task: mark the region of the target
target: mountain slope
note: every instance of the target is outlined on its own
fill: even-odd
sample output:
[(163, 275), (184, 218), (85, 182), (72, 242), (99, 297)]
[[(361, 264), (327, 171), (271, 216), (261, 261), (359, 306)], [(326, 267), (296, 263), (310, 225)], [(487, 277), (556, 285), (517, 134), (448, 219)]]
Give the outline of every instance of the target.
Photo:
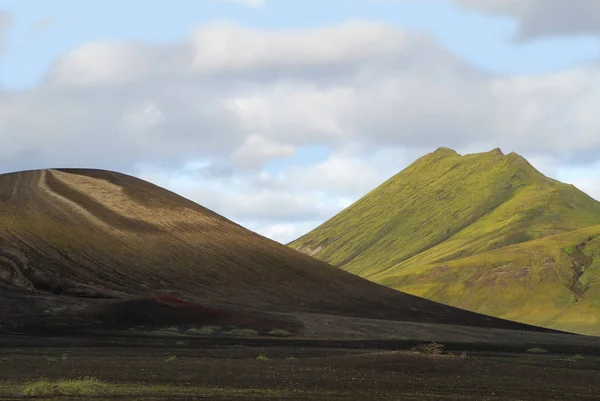
[[(3, 307), (0, 311), (0, 328), (46, 327), (76, 325), (84, 321), (86, 325), (144, 323), (169, 324), (219, 318), (267, 325), (264, 313), (316, 313), (396, 320), (474, 325), (485, 327), (527, 328), (520, 325), (460, 310), (392, 290), (347, 273), (254, 233), (178, 195), (133, 177), (101, 170), (43, 170), (0, 175), (0, 297)], [(256, 313), (263, 314), (261, 319), (252, 320)]]
[[(501, 255), (509, 245), (524, 243), (600, 224), (600, 203), (572, 186), (547, 178), (535, 169), (522, 157), (513, 153), (505, 156), (498, 148), (490, 152), (461, 156), (449, 149), (442, 148), (421, 158), (343, 211), (314, 230), (291, 243), (291, 247), (366, 278), (404, 291), (451, 304), (531, 323), (548, 325), (568, 329), (545, 318), (511, 313), (506, 301), (495, 296), (491, 288), (479, 289), (478, 302), (460, 302), (450, 293), (444, 294), (440, 288), (448, 286), (461, 289), (463, 298), (471, 296), (470, 290), (460, 283), (464, 278), (460, 260), (476, 255), (484, 255), (497, 249)], [(473, 274), (486, 272), (485, 256), (472, 266)], [(451, 263), (456, 268), (447, 274), (441, 273)], [(556, 290), (549, 290), (542, 296), (551, 299)], [(524, 297), (518, 302), (531, 303), (530, 298)], [(494, 303), (495, 307), (485, 306), (486, 295), (488, 303)], [(505, 285), (512, 285), (509, 279)]]
[(600, 225), (523, 243), (464, 258), (441, 263), (417, 264), (405, 263), (391, 272), (372, 277), (374, 281), (430, 299), (458, 307), (508, 319), (589, 335), (600, 335), (600, 257)]

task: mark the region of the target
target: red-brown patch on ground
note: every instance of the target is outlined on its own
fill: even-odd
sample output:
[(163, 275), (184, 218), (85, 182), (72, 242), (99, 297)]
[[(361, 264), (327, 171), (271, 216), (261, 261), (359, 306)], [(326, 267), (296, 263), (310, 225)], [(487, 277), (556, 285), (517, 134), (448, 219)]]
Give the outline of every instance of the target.
[(86, 320), (94, 322), (96, 327), (121, 329), (134, 327), (161, 328), (173, 326), (184, 327), (200, 327), (204, 325), (216, 325), (225, 327), (248, 328), (264, 333), (274, 329), (285, 329), (293, 331), (300, 327), (300, 324), (284, 318), (279, 318), (258, 313), (243, 312), (207, 307), (197, 303), (184, 300), (170, 295), (159, 294), (146, 298), (114, 301), (107, 303), (100, 303), (89, 306), (82, 314)]

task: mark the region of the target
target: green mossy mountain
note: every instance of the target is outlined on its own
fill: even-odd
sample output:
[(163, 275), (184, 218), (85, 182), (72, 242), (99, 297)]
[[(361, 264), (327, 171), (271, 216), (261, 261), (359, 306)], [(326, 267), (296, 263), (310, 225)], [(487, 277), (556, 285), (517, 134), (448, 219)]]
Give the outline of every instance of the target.
[(402, 291), (451, 305), (503, 318), (575, 332), (600, 335), (600, 284), (600, 264), (593, 259), (600, 247), (600, 203), (576, 188), (546, 177), (516, 153), (504, 155), (500, 149), (462, 156), (450, 149), (440, 148), (434, 152), (424, 156), (319, 227), (291, 243), (291, 247), (366, 278)]

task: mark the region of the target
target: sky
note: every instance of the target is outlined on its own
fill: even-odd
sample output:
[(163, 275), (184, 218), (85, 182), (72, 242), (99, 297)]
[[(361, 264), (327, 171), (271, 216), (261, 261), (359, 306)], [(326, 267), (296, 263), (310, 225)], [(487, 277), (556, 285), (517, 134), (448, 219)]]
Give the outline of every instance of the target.
[(327, 0), (199, 0), (145, 1), (1, 0), (0, 5), (0, 173), (31, 169), (62, 167), (102, 168), (130, 174), (170, 189), (272, 239), (286, 243), (324, 222), (421, 156), (444, 145), (463, 154), (495, 149), (521, 154), (546, 175), (574, 185), (600, 201), (600, 17), (600, 0)]

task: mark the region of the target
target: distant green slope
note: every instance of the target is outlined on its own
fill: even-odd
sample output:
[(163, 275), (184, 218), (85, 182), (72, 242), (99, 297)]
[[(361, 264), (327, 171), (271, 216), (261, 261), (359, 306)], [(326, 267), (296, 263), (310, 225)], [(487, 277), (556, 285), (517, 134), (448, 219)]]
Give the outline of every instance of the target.
[(407, 262), (391, 271), (370, 278), (375, 281), (406, 292), (450, 305), (506, 319), (589, 335), (600, 335), (600, 256), (600, 226), (591, 227), (527, 242), (464, 258), (441, 263), (423, 264)]
[[(505, 156), (498, 148), (490, 152), (461, 156), (449, 149), (442, 148), (421, 158), (327, 222), (290, 244), (294, 248), (364, 277), (400, 290), (477, 311), (527, 322), (558, 327), (556, 317), (539, 316), (541, 312), (525, 313), (526, 308), (546, 310), (550, 301), (562, 307), (575, 301), (568, 287), (569, 257), (562, 249), (579, 243), (580, 237), (565, 237), (555, 250), (551, 237), (600, 224), (600, 203), (574, 187), (545, 177), (515, 152)], [(506, 258), (508, 276), (503, 285), (514, 288), (525, 276), (514, 273), (527, 266), (533, 274), (539, 270), (538, 262), (523, 264), (511, 244), (539, 244), (536, 240), (548, 237), (549, 243), (541, 242), (546, 256), (553, 257), (558, 262), (556, 277), (538, 288), (537, 284), (521, 297), (498, 295), (497, 285), (468, 286), (465, 282), (479, 275), (484, 278), (490, 271), (491, 261), (502, 255)], [(586, 327), (576, 326), (577, 331), (590, 331)], [(577, 325), (564, 323), (564, 330)], [(537, 278), (527, 276), (530, 282)]]

